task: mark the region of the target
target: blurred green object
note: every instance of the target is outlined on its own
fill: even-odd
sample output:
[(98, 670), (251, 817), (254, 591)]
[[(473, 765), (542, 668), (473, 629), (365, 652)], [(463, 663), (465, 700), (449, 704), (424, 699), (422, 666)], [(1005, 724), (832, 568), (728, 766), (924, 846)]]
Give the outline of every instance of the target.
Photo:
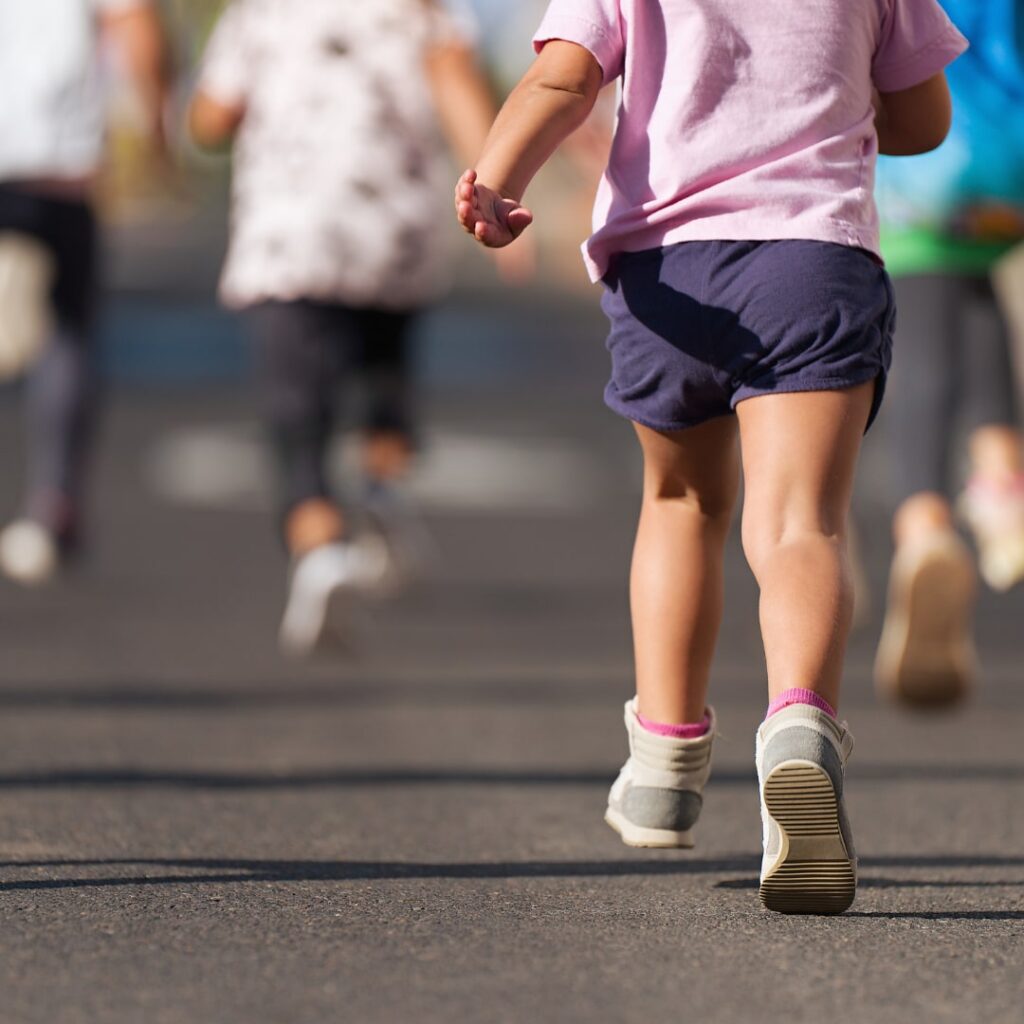
[(952, 236), (927, 227), (908, 227), (904, 229), (882, 228), (882, 246), (888, 271), (895, 276), (931, 273), (938, 267), (947, 272), (972, 275), (985, 275), (1003, 257), (1018, 244), (1018, 239), (1000, 240), (983, 240)]

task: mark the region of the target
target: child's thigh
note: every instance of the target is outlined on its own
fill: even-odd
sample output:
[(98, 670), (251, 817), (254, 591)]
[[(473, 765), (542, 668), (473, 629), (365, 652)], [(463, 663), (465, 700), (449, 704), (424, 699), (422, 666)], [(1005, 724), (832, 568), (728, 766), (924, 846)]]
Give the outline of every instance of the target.
[(706, 514), (713, 516), (731, 513), (739, 484), (739, 454), (736, 418), (730, 414), (714, 418), (698, 426), (678, 431), (659, 431), (633, 423), (644, 455), (645, 491), (648, 497), (692, 500)]

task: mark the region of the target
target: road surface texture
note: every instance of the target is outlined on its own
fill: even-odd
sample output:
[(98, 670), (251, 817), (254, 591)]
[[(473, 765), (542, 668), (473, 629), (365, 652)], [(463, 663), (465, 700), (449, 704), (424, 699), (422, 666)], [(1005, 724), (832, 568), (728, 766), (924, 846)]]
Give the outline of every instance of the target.
[[(281, 659), (274, 645), (286, 566), (275, 544), (251, 399), (232, 373), (240, 351), (227, 326), (209, 312), (119, 308), (109, 354), (115, 380), (99, 459), (89, 557), (58, 585), (28, 593), (0, 584), (0, 1023), (243, 1024), (518, 1022), (1024, 1022), (1024, 594), (981, 600), (983, 684), (962, 713), (916, 717), (878, 704), (869, 683), (889, 549), (884, 514), (885, 443), (879, 430), (865, 459), (859, 517), (875, 607), (853, 645), (843, 711), (858, 739), (849, 777), (849, 804), (861, 853), (862, 883), (853, 911), (840, 918), (771, 916), (756, 901), (759, 831), (752, 737), (765, 703), (752, 582), (736, 542), (728, 553), (728, 611), (713, 691), (722, 735), (694, 852), (629, 851), (601, 821), (607, 788), (625, 755), (621, 704), (631, 691), (625, 579), (639, 483), (631, 432), (599, 403), (605, 367), (600, 319), (588, 305), (522, 297), (496, 311), (488, 296), (451, 305), (430, 324), (424, 354), (429, 386), (426, 464), (417, 485), (439, 553), (430, 581), (377, 616), (356, 656), (301, 666)], [(15, 394), (0, 403), (5, 508), (15, 503), (20, 438)], [(211, 371), (191, 387), (146, 380), (145, 368), (165, 358), (164, 375), (193, 358)]]

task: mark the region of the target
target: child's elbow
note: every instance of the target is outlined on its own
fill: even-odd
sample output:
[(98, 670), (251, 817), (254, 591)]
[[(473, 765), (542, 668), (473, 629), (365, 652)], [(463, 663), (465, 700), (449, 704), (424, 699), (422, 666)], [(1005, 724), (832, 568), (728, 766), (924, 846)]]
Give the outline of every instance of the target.
[(193, 99), (188, 111), (187, 120), (188, 131), (194, 143), (203, 149), (216, 149), (222, 147), (231, 141), (241, 122), (243, 115), (242, 109), (228, 106), (218, 103), (200, 92)]
[(949, 135), (952, 121), (951, 110), (948, 109), (930, 122), (920, 125), (912, 142), (913, 147), (909, 155), (917, 155), (931, 152), (939, 148)]
[(944, 75), (940, 74), (920, 85), (901, 92), (884, 94), (879, 97), (880, 106), (878, 122), (880, 151), (889, 155), (908, 156), (926, 153), (937, 149), (948, 136), (952, 122), (952, 103)]
[(949, 133), (950, 123), (943, 124), (917, 125), (901, 131), (897, 130), (881, 131), (879, 137), (879, 150), (881, 154), (891, 156), (917, 156), (934, 151), (944, 142)]

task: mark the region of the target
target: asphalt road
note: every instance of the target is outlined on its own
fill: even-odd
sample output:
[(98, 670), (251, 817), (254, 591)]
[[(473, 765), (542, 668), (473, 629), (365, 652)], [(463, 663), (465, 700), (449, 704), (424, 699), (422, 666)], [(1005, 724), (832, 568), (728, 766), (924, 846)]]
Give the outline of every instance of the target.
[[(844, 711), (858, 740), (848, 784), (863, 876), (855, 908), (841, 919), (773, 917), (757, 906), (759, 834), (752, 737), (765, 701), (751, 581), (735, 544), (729, 553), (729, 609), (714, 690), (722, 734), (695, 852), (628, 851), (601, 821), (606, 789), (625, 754), (620, 705), (631, 691), (625, 577), (639, 481), (629, 431), (601, 407), (600, 323), (592, 313), (531, 300), (494, 315), (487, 303), (451, 308), (433, 327), (427, 353), (434, 463), (422, 484), (440, 557), (431, 580), (380, 615), (356, 658), (300, 666), (280, 659), (273, 642), (285, 574), (258, 479), (186, 494), (165, 466), (187, 437), (254, 438), (246, 390), (220, 376), (197, 387), (115, 386), (98, 466), (92, 548), (84, 562), (56, 586), (29, 594), (0, 584), (0, 1020), (6, 1024), (226, 1024), (707, 1021), (1020, 1022), (1024, 1019), (1024, 684), (1022, 676), (1024, 593), (981, 603), (984, 685), (962, 713), (914, 718), (877, 704), (868, 681), (888, 546), (883, 511), (884, 439), (879, 432), (866, 459), (859, 515), (876, 610), (853, 644)], [(0, 403), (5, 504), (15, 501), (18, 434), (15, 399)]]

